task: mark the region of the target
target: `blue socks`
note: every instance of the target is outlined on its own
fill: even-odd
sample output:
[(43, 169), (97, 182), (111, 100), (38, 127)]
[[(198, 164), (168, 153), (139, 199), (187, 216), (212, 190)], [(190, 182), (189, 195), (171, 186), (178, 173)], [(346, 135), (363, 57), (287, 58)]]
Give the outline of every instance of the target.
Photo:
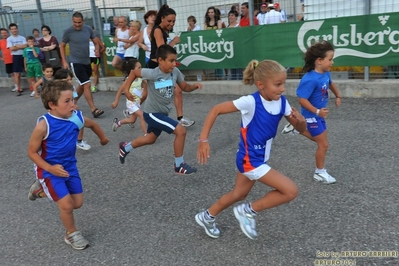
[(175, 166), (178, 167), (184, 162), (184, 160), (183, 156), (179, 157), (175, 157)]
[(131, 144), (131, 142), (128, 142), (124, 147), (126, 152), (129, 152), (133, 150), (133, 148)]

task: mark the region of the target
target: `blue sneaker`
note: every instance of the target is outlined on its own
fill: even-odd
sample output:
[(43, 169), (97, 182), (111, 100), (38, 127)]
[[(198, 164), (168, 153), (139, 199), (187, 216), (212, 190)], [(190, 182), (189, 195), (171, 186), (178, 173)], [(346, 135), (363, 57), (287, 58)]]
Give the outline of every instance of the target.
[(175, 168), (175, 173), (178, 174), (189, 175), (194, 173), (198, 170), (196, 168), (192, 167), (187, 164), (183, 162), (179, 167), (176, 167), (176, 164), (174, 168)]
[(125, 161), (125, 157), (130, 153), (125, 150), (125, 145), (128, 143), (126, 142), (120, 142), (119, 145), (119, 157), (121, 164), (124, 164)]

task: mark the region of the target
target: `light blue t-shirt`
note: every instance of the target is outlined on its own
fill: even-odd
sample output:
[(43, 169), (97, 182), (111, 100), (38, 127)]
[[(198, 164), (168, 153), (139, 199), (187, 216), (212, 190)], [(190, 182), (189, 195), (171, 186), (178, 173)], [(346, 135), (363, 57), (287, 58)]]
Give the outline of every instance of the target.
[[(26, 38), (20, 35), (16, 36), (12, 36), (12, 35), (7, 38), (7, 48), (9, 48), (15, 45), (27, 44), (26, 39)], [(22, 55), (23, 53), (23, 49), (18, 49), (20, 50), (12, 51), (11, 50), (11, 54), (14, 55)]]
[[(332, 82), (330, 75), (330, 72), (326, 72), (322, 74), (316, 72), (313, 70), (306, 73), (302, 78), (300, 82), (296, 91), (298, 97), (306, 99), (315, 107), (319, 109), (327, 107), (328, 102), (329, 98), (328, 93), (329, 87)], [(316, 116), (314, 113), (302, 107), (301, 110), (301, 114), (306, 118), (311, 118)]]

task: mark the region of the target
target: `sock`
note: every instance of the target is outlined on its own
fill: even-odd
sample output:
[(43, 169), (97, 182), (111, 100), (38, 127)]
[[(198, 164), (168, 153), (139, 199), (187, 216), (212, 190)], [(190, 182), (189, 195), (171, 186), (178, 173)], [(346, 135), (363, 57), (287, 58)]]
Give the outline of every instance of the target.
[(210, 214), (208, 210), (206, 210), (204, 214), (204, 218), (207, 220), (213, 220), (215, 217)]
[(121, 123), (119, 119), (117, 123), (118, 127), (122, 126), (121, 125)]
[(184, 161), (184, 160), (183, 156), (179, 157), (175, 157), (175, 163), (176, 167), (179, 167)]
[(319, 174), (325, 172), (326, 171), (325, 168), (321, 169), (316, 168), (315, 173)]
[(257, 212), (253, 210), (251, 205), (252, 204), (248, 203), (244, 205), (244, 211), (249, 214), (257, 214)]
[(183, 117), (184, 116), (179, 116), (177, 118), (179, 122)]
[(130, 142), (126, 143), (126, 145), (124, 147), (126, 152), (129, 152), (133, 150), (134, 149), (131, 144), (131, 142)]
[(81, 140), (76, 141), (79, 143), (81, 143), (82, 142), (82, 138)]

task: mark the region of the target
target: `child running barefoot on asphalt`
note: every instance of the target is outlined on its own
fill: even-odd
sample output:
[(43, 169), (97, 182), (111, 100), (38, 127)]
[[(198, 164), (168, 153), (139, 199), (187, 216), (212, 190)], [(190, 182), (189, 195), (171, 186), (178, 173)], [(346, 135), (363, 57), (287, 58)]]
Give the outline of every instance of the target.
[(125, 97), (134, 102), (135, 99), (129, 91), (130, 84), (140, 76), (144, 80), (148, 80), (148, 96), (143, 109), (145, 121), (148, 125), (146, 136), (141, 136), (130, 142), (119, 142), (119, 158), (122, 165), (125, 161), (125, 158), (130, 151), (139, 147), (155, 143), (162, 131), (175, 134), (174, 147), (175, 163), (174, 168), (175, 174), (190, 174), (194, 173), (198, 170), (184, 162), (183, 153), (185, 141), (186, 130), (179, 122), (168, 117), (174, 93), (175, 85), (178, 84), (183, 91), (190, 92), (194, 90), (202, 88), (202, 84), (198, 83), (191, 85), (186, 82), (182, 73), (176, 67), (177, 51), (171, 46), (165, 44), (158, 47), (156, 56), (159, 66), (153, 69), (135, 69), (131, 71), (125, 83), (129, 86), (124, 86)]
[[(306, 118), (307, 126), (307, 130), (300, 134), (317, 143), (316, 157), (316, 167), (313, 179), (328, 184), (335, 183), (336, 179), (329, 174), (324, 167), (326, 154), (328, 147), (327, 127), (325, 119), (329, 113), (327, 106), (329, 98), (328, 89), (330, 88), (336, 97), (335, 104), (338, 107), (341, 103), (341, 95), (337, 87), (330, 78), (330, 70), (333, 64), (334, 48), (328, 41), (321, 41), (309, 47), (305, 55), (305, 65), (303, 69), (306, 73), (302, 78), (297, 89), (297, 93), (301, 107), (301, 113)], [(294, 134), (296, 133), (291, 124), (287, 124), (281, 132), (283, 134)]]
[[(136, 78), (130, 85), (129, 91), (133, 96), (135, 100), (133, 101), (126, 99), (126, 108), (123, 112), (125, 119), (119, 120), (118, 118), (114, 118), (112, 128), (114, 132), (119, 127), (124, 124), (128, 124), (132, 127), (134, 127), (134, 124), (139, 116), (141, 129), (144, 135), (146, 133), (147, 127), (144, 119), (142, 110), (140, 108), (141, 104), (143, 103), (147, 96), (147, 81), (144, 80), (143, 82), (141, 78)], [(123, 61), (122, 67), (122, 71), (127, 74), (131, 72), (131, 70), (137, 69), (141, 69), (141, 63), (136, 59), (131, 59), (129, 60)], [(119, 89), (116, 95), (115, 100), (111, 105), (113, 109), (117, 107), (121, 95), (124, 90), (125, 86), (128, 86), (126, 80)]]
[(286, 99), (282, 94), (285, 90), (284, 84), (287, 76), (285, 68), (275, 61), (269, 60), (260, 61), (252, 60), (244, 71), (243, 83), (247, 85), (256, 85), (258, 91), (250, 95), (242, 97), (236, 100), (222, 103), (212, 108), (206, 119), (200, 136), (197, 156), (199, 163), (206, 164), (210, 155), (210, 149), (208, 137), (212, 127), (218, 115), (236, 112), (241, 112), (241, 127), (239, 147), (236, 157), (236, 164), (239, 171), (237, 175), (234, 189), (223, 196), (208, 209), (198, 213), (195, 217), (196, 222), (205, 229), (206, 234), (213, 238), (218, 238), (221, 234), (215, 223), (215, 217), (221, 212), (238, 201), (244, 200), (257, 180), (258, 181), (275, 189), (263, 197), (251, 203), (243, 203), (233, 208), (235, 216), (244, 234), (251, 239), (257, 239), (257, 233), (255, 227), (255, 216), (262, 211), (288, 202), (296, 198), (298, 189), (294, 182), (276, 170), (272, 169), (267, 163), (269, 157), (273, 139), (276, 135), (279, 122), (283, 116), (301, 133), (307, 128), (304, 117), (291, 107)]
[(42, 65), (42, 69), (43, 75), (32, 87), (33, 87), (34, 95), (36, 99), (40, 97), (37, 89), (40, 85), (43, 89), (49, 81), (53, 80), (53, 69), (51, 65), (47, 63), (45, 63)]
[(75, 249), (83, 249), (87, 247), (89, 243), (76, 228), (74, 219), (73, 210), (81, 207), (83, 203), (83, 192), (82, 185), (76, 163), (75, 152), (76, 154), (76, 140), (80, 129), (86, 123), (80, 111), (76, 110), (74, 104), (73, 87), (68, 81), (50, 81), (42, 91), (41, 96), (44, 106), (48, 111), (48, 113), (40, 117), (35, 128), (32, 133), (28, 148), (28, 155), (35, 164), (36, 176), (40, 183), (42, 189), (33, 193), (34, 186), (37, 182), (32, 185), (29, 195), (29, 199), (34, 199), (40, 196), (44, 192), (49, 199), (57, 203), (60, 211), (60, 218), (66, 230), (64, 241)]

